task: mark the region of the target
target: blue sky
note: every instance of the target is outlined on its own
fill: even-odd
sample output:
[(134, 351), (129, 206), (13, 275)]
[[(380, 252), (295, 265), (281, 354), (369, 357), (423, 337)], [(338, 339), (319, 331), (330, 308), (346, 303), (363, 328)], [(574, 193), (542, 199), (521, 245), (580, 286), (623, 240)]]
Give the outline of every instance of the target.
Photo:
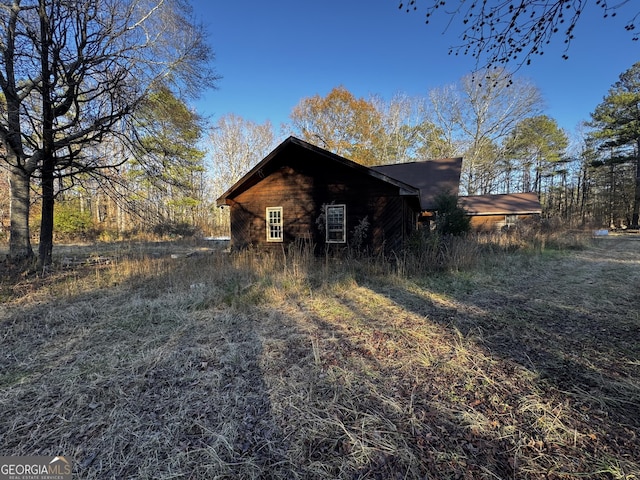
[[(428, 25), (424, 24), (424, 10), (410, 13), (398, 10), (398, 0), (274, 0), (269, 2), (262, 0), (227, 1), (215, 0), (193, 0), (195, 15), (207, 28), (211, 45), (216, 55), (215, 68), (222, 77), (216, 90), (206, 92), (195, 107), (214, 121), (224, 114), (233, 113), (258, 123), (270, 120), (276, 128), (287, 120), (292, 109), (303, 98), (318, 94), (324, 96), (334, 87), (342, 85), (359, 98), (375, 94), (388, 100), (396, 93), (426, 96), (430, 89), (454, 83), (475, 68), (475, 59), (469, 56), (448, 56), (448, 47), (459, 43), (460, 24), (453, 24), (445, 32), (446, 16), (439, 16)], [(620, 10), (616, 18), (603, 19), (601, 10), (591, 0), (575, 31), (575, 38), (568, 52), (569, 60), (562, 60), (564, 45), (560, 36), (551, 44), (542, 57), (536, 55), (531, 65), (521, 67), (515, 75), (529, 78), (540, 90), (546, 105), (545, 113), (558, 121), (559, 125), (570, 133), (595, 109), (619, 75), (640, 60), (640, 43), (631, 41), (631, 34), (624, 30), (624, 24), (639, 8), (633, 1)]]

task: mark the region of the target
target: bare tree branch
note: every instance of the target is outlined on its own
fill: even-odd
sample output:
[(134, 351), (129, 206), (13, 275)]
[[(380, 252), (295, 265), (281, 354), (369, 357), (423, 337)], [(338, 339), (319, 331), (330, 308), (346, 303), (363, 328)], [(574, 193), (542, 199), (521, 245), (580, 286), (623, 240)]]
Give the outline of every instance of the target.
[[(603, 19), (614, 17), (622, 10), (629, 18), (624, 27), (632, 36), (632, 40), (637, 41), (640, 36), (640, 29), (636, 23), (640, 12), (630, 13), (624, 9), (632, 6), (629, 0), (612, 3), (608, 0), (597, 0), (589, 4), (589, 0), (498, 0), (494, 1), (480, 0), (425, 0), (427, 25), (438, 15), (449, 16), (446, 29), (451, 28), (456, 20), (462, 24), (461, 44), (450, 47), (449, 55), (470, 55), (477, 60), (479, 68), (496, 67), (514, 62), (518, 65), (529, 64), (535, 55), (543, 55), (548, 44), (556, 37), (560, 37), (565, 45), (562, 57), (567, 59), (575, 28), (586, 8), (600, 7)], [(419, 0), (411, 0), (407, 2), (399, 2), (399, 8), (408, 12), (418, 10)]]

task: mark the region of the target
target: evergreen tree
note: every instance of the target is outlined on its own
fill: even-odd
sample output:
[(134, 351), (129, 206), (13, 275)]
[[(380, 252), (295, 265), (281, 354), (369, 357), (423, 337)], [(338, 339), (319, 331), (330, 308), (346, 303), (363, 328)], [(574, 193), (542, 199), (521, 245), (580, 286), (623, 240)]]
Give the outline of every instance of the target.
[(445, 235), (462, 236), (470, 231), (470, 218), (466, 213), (464, 209), (458, 205), (458, 196), (445, 193), (437, 196), (435, 200), (436, 220), (436, 229), (440, 234)]
[(564, 152), (568, 145), (568, 139), (564, 131), (559, 128), (556, 121), (543, 115), (525, 119), (518, 123), (506, 143), (506, 155), (514, 164), (514, 170), (520, 170), (520, 191), (526, 192), (535, 191), (540, 195), (542, 190), (542, 180), (543, 176), (553, 175), (562, 161)]
[(604, 155), (600, 161), (602, 165), (610, 165), (630, 164), (636, 167), (632, 170), (635, 174), (634, 185), (634, 194), (631, 219), (631, 224), (637, 228), (640, 214), (640, 163), (639, 159), (640, 151), (640, 62), (636, 62), (630, 69), (623, 73), (591, 115), (592, 119), (591, 125), (594, 129), (591, 135), (593, 139), (599, 141), (599, 151)]
[(189, 109), (185, 103), (174, 95), (169, 89), (161, 87), (149, 95), (142, 103), (136, 116), (137, 120), (138, 147), (135, 151), (136, 156), (130, 163), (128, 172), (130, 179), (134, 181), (132, 187), (137, 189), (138, 214), (145, 216), (149, 222), (170, 231), (177, 226), (189, 224), (191, 229), (196, 220), (196, 212), (202, 201), (199, 178), (205, 171), (204, 160), (205, 152), (197, 147), (204, 131), (202, 118)]

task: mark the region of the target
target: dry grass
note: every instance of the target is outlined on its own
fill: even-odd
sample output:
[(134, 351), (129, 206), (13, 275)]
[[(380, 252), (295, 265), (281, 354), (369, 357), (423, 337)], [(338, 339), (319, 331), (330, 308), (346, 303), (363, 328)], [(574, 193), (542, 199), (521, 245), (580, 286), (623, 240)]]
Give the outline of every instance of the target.
[(640, 239), (610, 238), (581, 242), (581, 249), (514, 251), (513, 243), (476, 245), (474, 266), (435, 273), (407, 271), (406, 263), (382, 264), (368, 260), (317, 261), (298, 248), (281, 255), (201, 253), (193, 257), (146, 254), (147, 250), (132, 246), (108, 253), (92, 252), (97, 261), (70, 268), (57, 268), (44, 277), (3, 279), (0, 285), (0, 352), (0, 450), (5, 455), (65, 454), (73, 458), (75, 479), (161, 478), (325, 478), (542, 479), (640, 479), (640, 313)]

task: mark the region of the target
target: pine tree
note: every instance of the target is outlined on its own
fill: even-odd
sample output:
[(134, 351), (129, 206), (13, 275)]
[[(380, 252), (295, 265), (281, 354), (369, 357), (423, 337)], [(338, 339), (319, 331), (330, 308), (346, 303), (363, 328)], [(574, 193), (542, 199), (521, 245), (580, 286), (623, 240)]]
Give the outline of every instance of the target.
[(599, 141), (599, 150), (603, 155), (601, 162), (604, 165), (630, 164), (635, 165), (634, 196), (631, 219), (632, 226), (638, 227), (640, 212), (640, 163), (639, 159), (640, 151), (640, 62), (636, 62), (630, 69), (623, 73), (591, 115), (592, 119), (591, 125), (594, 129), (591, 135), (593, 139)]

